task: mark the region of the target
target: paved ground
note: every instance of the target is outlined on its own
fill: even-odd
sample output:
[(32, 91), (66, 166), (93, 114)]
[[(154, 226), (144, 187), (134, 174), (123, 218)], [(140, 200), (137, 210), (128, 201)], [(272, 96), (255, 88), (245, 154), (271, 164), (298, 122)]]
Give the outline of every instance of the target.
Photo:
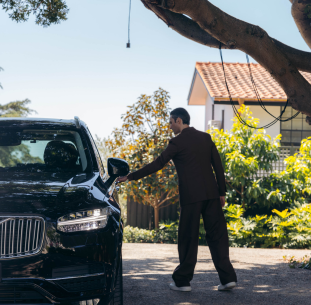
[(164, 244), (123, 244), (124, 305), (158, 305), (167, 304), (194, 305), (217, 304), (248, 304), (297, 305), (311, 304), (311, 270), (291, 269), (283, 262), (282, 256), (287, 254), (301, 257), (306, 254), (311, 254), (311, 250), (246, 249), (242, 248), (230, 248), (231, 260), (236, 270), (238, 278), (238, 287), (231, 292), (218, 292), (217, 287), (219, 280), (212, 263), (208, 247), (199, 247), (198, 263), (196, 267), (194, 278), (192, 282), (192, 292), (185, 293), (168, 290), (168, 285), (171, 281), (171, 275), (178, 262), (177, 246)]

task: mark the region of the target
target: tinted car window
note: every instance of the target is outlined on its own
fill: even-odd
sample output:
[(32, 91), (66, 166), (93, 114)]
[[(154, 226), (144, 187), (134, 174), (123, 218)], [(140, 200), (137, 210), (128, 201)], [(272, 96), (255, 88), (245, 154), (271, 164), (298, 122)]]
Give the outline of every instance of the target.
[(60, 172), (65, 171), (84, 172), (88, 167), (88, 158), (85, 152), (85, 148), (83, 142), (79, 133), (75, 131), (65, 130), (23, 130), (11, 132), (0, 132), (0, 170), (21, 171), (47, 171)]

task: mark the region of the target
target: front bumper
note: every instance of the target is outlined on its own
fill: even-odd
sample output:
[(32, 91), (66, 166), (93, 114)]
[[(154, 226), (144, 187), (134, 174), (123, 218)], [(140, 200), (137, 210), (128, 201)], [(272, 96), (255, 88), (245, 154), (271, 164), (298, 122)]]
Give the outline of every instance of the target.
[[(88, 276), (81, 278), (76, 278), (69, 280), (63, 280), (62, 284), (56, 281), (56, 282), (33, 278), (21, 279), (4, 279), (0, 285), (0, 304), (34, 304), (38, 303), (45, 304), (69, 304), (74, 301), (78, 301), (92, 299), (100, 298), (101, 300), (110, 298), (110, 293), (106, 288), (104, 276), (95, 276), (89, 277)], [(70, 291), (65, 289), (69, 287)]]
[(109, 299), (114, 289), (114, 284), (117, 272), (122, 243), (122, 233), (118, 227), (118, 223), (111, 219), (106, 228), (92, 232), (62, 233), (55, 230), (55, 224), (51, 223), (47, 223), (46, 237), (41, 250), (38, 254), (21, 258), (16, 258), (1, 260), (0, 297), (0, 304), (19, 303), (27, 304), (42, 303), (70, 304), (71, 301), (77, 301), (95, 298), (105, 298)]

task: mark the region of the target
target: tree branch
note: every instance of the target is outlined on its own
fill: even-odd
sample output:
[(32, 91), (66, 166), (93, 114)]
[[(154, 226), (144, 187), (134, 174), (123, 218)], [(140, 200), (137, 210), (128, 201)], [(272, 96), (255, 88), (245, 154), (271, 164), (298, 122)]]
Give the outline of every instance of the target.
[(311, 14), (311, 0), (290, 0), (292, 4), (292, 7), (291, 12), (295, 22), (301, 35), (309, 47), (311, 48), (311, 18), (307, 16), (309, 15), (307, 14)]
[(153, 208), (154, 206), (153, 200), (150, 199), (150, 196), (146, 196), (145, 199), (145, 201), (149, 203)]
[(165, 202), (171, 198), (170, 196), (169, 198), (169, 196), (172, 191), (171, 189), (167, 194), (165, 198), (166, 199), (164, 199), (159, 203), (157, 204), (158, 208), (160, 206)]
[[(206, 46), (214, 48), (218, 48), (220, 43), (217, 39), (213, 38), (210, 34), (201, 29), (200, 26), (189, 18), (181, 14), (175, 13), (170, 11), (151, 4), (145, 4), (143, 0), (142, 1), (146, 7), (152, 11), (163, 21), (172, 29), (184, 37)], [(228, 48), (224, 45), (222, 45), (223, 48)]]
[(165, 206), (161, 206), (159, 209), (159, 210), (167, 207), (171, 205), (171, 203)]
[(309, 52), (302, 51), (289, 46), (273, 38), (272, 39), (276, 45), (288, 58), (293, 65), (295, 65), (298, 70), (311, 73), (311, 53)]
[(240, 192), (231, 185), (227, 179), (225, 180), (228, 185), (238, 193), (241, 195), (242, 195), (241, 192)]
[(157, 206), (160, 206), (167, 201), (177, 196), (177, 194), (175, 195), (167, 198), (162, 202), (160, 202), (162, 203)]
[[(152, 11), (172, 29), (181, 35), (193, 41), (206, 46), (213, 48), (219, 48), (220, 42), (205, 31), (201, 28), (198, 24), (188, 17), (184, 15), (172, 12), (168, 10), (149, 4), (148, 9)], [(297, 68), (298, 70), (307, 72), (311, 72), (311, 53), (299, 50), (291, 47), (273, 38), (271, 38), (274, 42)], [(222, 49), (228, 49), (227, 45), (222, 44)]]
[[(172, 28), (171, 21), (167, 16), (159, 13), (164, 9), (179, 14), (188, 16), (199, 25), (199, 27), (226, 46), (230, 49), (238, 49), (250, 55), (268, 71), (280, 85), (287, 95), (290, 103), (293, 108), (306, 114), (311, 116), (311, 86), (298, 71), (297, 67), (284, 52), (279, 46), (264, 30), (259, 27), (237, 19), (227, 14), (206, 0), (142, 0), (148, 8), (155, 12), (165, 22)], [(156, 5), (155, 9), (152, 5)]]

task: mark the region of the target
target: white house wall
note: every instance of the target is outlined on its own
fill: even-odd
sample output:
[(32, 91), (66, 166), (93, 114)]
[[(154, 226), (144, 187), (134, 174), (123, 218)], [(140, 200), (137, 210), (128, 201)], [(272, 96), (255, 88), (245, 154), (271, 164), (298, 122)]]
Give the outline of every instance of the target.
[(225, 115), (224, 124), (224, 128), (225, 132), (226, 130), (230, 131), (232, 128), (233, 123), (234, 113), (233, 109), (231, 105), (225, 105), (225, 110), (224, 117)]
[(204, 131), (208, 130), (208, 121), (212, 120), (212, 113), (213, 97), (212, 99), (208, 93), (206, 100), (205, 107), (205, 129)]
[[(231, 105), (224, 105), (214, 104), (214, 120), (222, 121), (222, 110), (224, 110), (224, 130), (231, 131), (233, 124), (233, 120), (232, 120), (235, 116), (233, 109)], [(269, 123), (275, 119), (264, 111), (260, 106), (256, 106), (248, 105), (249, 108), (252, 113), (252, 116), (259, 119), (259, 126), (263, 126)], [(206, 101), (205, 114), (205, 130), (208, 129), (207, 125), (208, 121), (212, 119), (212, 105), (213, 99), (208, 97)], [(266, 133), (270, 135), (272, 139), (273, 138), (280, 134), (280, 122), (277, 123), (267, 129), (266, 128)], [(280, 106), (266, 106), (267, 110), (277, 118), (280, 114)], [(237, 110), (240, 106), (236, 106)]]
[[(259, 106), (248, 106), (251, 112), (252, 112), (252, 116), (259, 119), (259, 127), (270, 123), (275, 119), (266, 112)], [(272, 139), (278, 135), (280, 134), (280, 122), (277, 122), (272, 126), (267, 129), (266, 130), (266, 134), (270, 135)], [(280, 116), (280, 106), (265, 106), (268, 111), (276, 117)]]
[(231, 105), (223, 105), (215, 104), (214, 107), (214, 120), (222, 121), (222, 110), (224, 110), (224, 128), (225, 132), (226, 130), (230, 131), (232, 127), (233, 123), (232, 118), (233, 120), (234, 114), (234, 113)]

